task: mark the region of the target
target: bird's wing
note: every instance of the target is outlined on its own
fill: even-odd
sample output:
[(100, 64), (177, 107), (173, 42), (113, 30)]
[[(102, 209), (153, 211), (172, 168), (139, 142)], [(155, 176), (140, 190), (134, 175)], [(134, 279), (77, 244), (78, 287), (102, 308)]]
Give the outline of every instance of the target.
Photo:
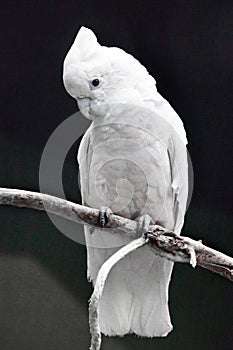
[(174, 200), (173, 213), (175, 221), (174, 230), (178, 235), (182, 228), (184, 222), (184, 218), (187, 205), (188, 191), (188, 162), (187, 151), (186, 147), (181, 139), (174, 129), (168, 141), (168, 154), (170, 163), (171, 171), (171, 184), (173, 192)]
[(79, 176), (81, 189), (82, 203), (84, 205), (88, 205), (86, 197), (88, 196), (86, 195), (89, 191), (89, 172), (93, 151), (91, 145), (90, 138), (90, 134), (89, 129), (90, 131), (91, 125), (84, 135), (79, 146), (78, 154), (77, 161), (78, 159), (79, 170), (80, 178)]
[(157, 97), (152, 100), (155, 112), (163, 118), (167, 123), (167, 129), (169, 129), (170, 136), (167, 141), (167, 152), (169, 159), (170, 164), (171, 180), (171, 185), (173, 193), (173, 212), (174, 220), (175, 224), (173, 228), (177, 234), (179, 234), (183, 225), (185, 213), (187, 205), (188, 193), (188, 156), (186, 147), (187, 143), (186, 133), (182, 121), (178, 115), (166, 99), (164, 99), (157, 91), (156, 96)]
[[(98, 272), (104, 261), (123, 245), (129, 243), (130, 239), (128, 236), (122, 237), (122, 235), (118, 235), (110, 231), (106, 233), (104, 230), (88, 226), (84, 226), (87, 254), (87, 275), (89, 280), (95, 280)], [(92, 172), (89, 169), (93, 166), (94, 150), (94, 146), (92, 140), (92, 126), (90, 126), (83, 137), (79, 147), (78, 155), (78, 159), (80, 178), (81, 193), (82, 199), (82, 204), (91, 207), (97, 207), (96, 192), (96, 179), (89, 176)]]

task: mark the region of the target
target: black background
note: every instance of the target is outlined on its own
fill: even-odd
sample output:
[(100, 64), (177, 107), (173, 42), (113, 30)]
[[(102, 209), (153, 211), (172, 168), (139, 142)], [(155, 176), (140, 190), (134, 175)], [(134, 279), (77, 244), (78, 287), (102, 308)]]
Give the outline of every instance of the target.
[[(199, 0), (181, 1), (85, 1), (76, 0), (67, 2), (43, 1), (8, 1), (1, 5), (1, 75), (0, 186), (39, 191), (38, 179), (40, 158), (47, 140), (55, 128), (77, 109), (75, 103), (65, 92), (62, 82), (62, 61), (80, 26), (85, 25), (94, 30), (103, 45), (120, 47), (131, 53), (144, 64), (157, 81), (158, 90), (174, 107), (184, 122), (189, 142), (189, 148), (194, 170), (194, 193), (187, 215), (183, 233), (202, 240), (214, 248), (232, 255), (232, 174), (231, 170), (232, 158), (232, 36), (233, 10), (232, 1)], [(55, 228), (44, 213), (24, 209), (0, 207), (0, 349), (41, 350), (87, 349), (89, 344), (87, 303), (92, 287), (86, 282), (86, 258), (85, 247), (68, 239)], [(220, 350), (232, 348), (232, 288), (229, 281), (201, 269), (176, 264), (170, 291), (170, 301), (174, 330), (166, 339), (140, 339), (132, 335), (121, 338), (104, 338), (103, 349), (191, 349), (207, 349)], [(68, 199), (80, 201), (77, 189), (76, 143), (72, 148), (65, 163), (63, 180)]]

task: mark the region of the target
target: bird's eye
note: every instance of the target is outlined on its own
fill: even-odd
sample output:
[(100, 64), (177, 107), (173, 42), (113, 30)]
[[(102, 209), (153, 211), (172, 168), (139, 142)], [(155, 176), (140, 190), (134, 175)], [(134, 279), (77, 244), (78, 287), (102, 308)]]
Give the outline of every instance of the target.
[(102, 78), (95, 78), (97, 77), (93, 78), (93, 79), (89, 81), (90, 88), (91, 90), (96, 89), (100, 86), (102, 82)]
[(93, 87), (97, 87), (98, 86), (100, 82), (99, 79), (95, 78), (97, 79), (93, 79), (91, 83), (92, 83)]

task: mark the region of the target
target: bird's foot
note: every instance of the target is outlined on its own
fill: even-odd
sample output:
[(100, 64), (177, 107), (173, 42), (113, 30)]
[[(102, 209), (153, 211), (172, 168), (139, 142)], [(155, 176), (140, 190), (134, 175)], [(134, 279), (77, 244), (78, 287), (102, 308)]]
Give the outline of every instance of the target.
[(113, 213), (111, 209), (110, 208), (105, 206), (101, 206), (100, 210), (99, 219), (100, 224), (101, 228), (101, 229), (105, 227), (109, 220), (110, 215)]
[(138, 233), (142, 234), (146, 236), (146, 235), (149, 230), (149, 226), (153, 224), (154, 224), (154, 220), (152, 219), (150, 215), (146, 214), (143, 214), (143, 215), (137, 218), (138, 224)]

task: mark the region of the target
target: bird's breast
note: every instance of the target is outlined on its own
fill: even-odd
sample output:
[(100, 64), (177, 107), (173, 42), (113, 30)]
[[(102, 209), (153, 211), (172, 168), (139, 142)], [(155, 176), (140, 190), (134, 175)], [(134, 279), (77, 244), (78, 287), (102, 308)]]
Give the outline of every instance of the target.
[(135, 218), (144, 213), (148, 213), (153, 217), (156, 211), (158, 217), (162, 209), (163, 202), (167, 195), (168, 188), (170, 187), (170, 168), (166, 145), (163, 140), (150, 132), (144, 126), (118, 120), (118, 122), (112, 122), (95, 125), (90, 129), (90, 146), (91, 151), (90, 164), (88, 176), (88, 184), (89, 192), (86, 199), (89, 205), (98, 208), (102, 205), (110, 207), (114, 212), (129, 218)]

